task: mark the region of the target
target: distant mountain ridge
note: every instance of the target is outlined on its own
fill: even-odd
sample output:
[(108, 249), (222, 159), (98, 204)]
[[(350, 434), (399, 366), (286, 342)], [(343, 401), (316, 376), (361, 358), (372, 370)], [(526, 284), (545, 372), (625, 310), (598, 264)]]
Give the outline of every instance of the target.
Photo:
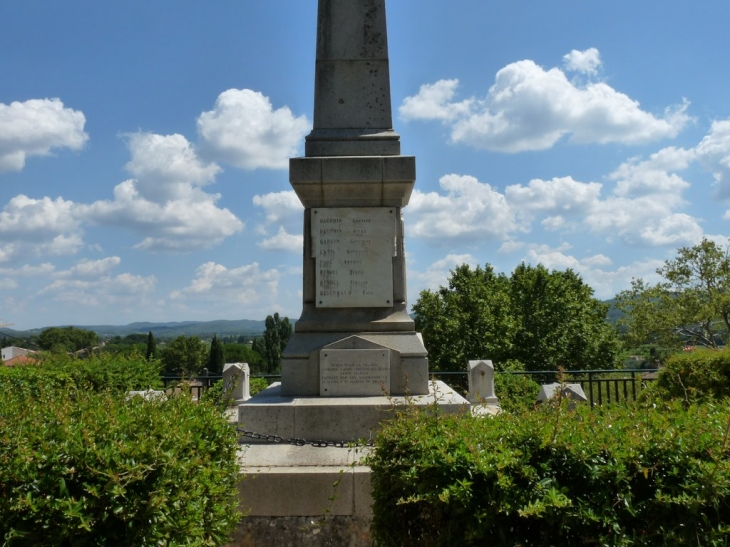
[[(125, 325), (56, 325), (60, 326), (71, 326), (92, 331), (104, 338), (152, 332), (155, 337), (162, 338), (168, 338), (182, 335), (203, 337), (217, 334), (221, 336), (246, 334), (251, 335), (263, 334), (265, 327), (265, 321), (244, 319), (240, 320), (188, 321), (155, 323), (151, 322), (136, 322)], [(39, 333), (48, 327), (23, 331), (18, 331), (8, 328), (0, 329), (0, 335), (5, 332), (9, 335), (22, 337)]]

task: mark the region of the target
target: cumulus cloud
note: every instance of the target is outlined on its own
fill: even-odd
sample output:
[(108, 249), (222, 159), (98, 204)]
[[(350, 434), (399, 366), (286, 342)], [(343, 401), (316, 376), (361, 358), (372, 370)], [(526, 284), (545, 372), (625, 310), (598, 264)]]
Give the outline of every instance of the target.
[(517, 228), (513, 213), (504, 196), (492, 188), (489, 184), (480, 182), (473, 176), (450, 174), (442, 177), (439, 181), (440, 187), (446, 193), (440, 194), (435, 192), (425, 193), (415, 190), (411, 198), (409, 206), (404, 210), (411, 236), (430, 240), (445, 240), (456, 238), (471, 240), (482, 238), (500, 239)]
[(549, 216), (544, 222), (549, 229), (557, 229), (565, 225), (565, 216), (576, 216), (585, 214), (599, 198), (603, 186), (598, 183), (584, 183), (576, 181), (571, 177), (558, 177), (551, 180), (533, 179), (526, 186), (517, 184), (508, 186), (505, 190), (505, 197), (512, 208), (518, 212), (519, 216), (527, 221), (531, 221), (535, 214), (544, 214)]
[(268, 168), (273, 169), (285, 169), (288, 165), (288, 158), (296, 155), (305, 135), (312, 126), (306, 116), (295, 117), (289, 108), (285, 106), (274, 110), (269, 98), (258, 92), (247, 89), (230, 89), (220, 94), (213, 109), (201, 114), (197, 123), (198, 132), (202, 146), (207, 154), (219, 160), (244, 169)]
[[(676, 136), (691, 119), (687, 114), (688, 102), (665, 109), (663, 116), (657, 116), (641, 109), (639, 103), (603, 82), (590, 81), (583, 83), (571, 82), (560, 68), (545, 69), (530, 60), (522, 60), (508, 65), (497, 72), (495, 82), (484, 99), (453, 100), (458, 80), (444, 80), (421, 87), (418, 94), (405, 100), (400, 113), (406, 119), (439, 119), (451, 126), (451, 140), (455, 143), (464, 143), (477, 148), (510, 153), (548, 149), (564, 137), (574, 144), (605, 143), (641, 144)], [(566, 60), (572, 70), (579, 70), (587, 74), (596, 69), (600, 60), (598, 50), (592, 49), (584, 52), (570, 52)]]
[(275, 250), (291, 252), (301, 252), (303, 245), (303, 236), (300, 234), (290, 234), (282, 227), (280, 227), (278, 233), (257, 243), (259, 247), (265, 250)]
[(231, 303), (251, 305), (255, 305), (275, 297), (278, 290), (278, 285), (281, 275), (276, 269), (262, 270), (257, 262), (236, 268), (229, 269), (222, 265), (214, 262), (207, 262), (198, 267), (195, 272), (194, 278), (189, 286), (181, 290), (171, 292), (170, 297), (174, 300), (201, 299)]
[(83, 259), (76, 263), (73, 267), (68, 270), (56, 272), (54, 275), (60, 278), (76, 277), (87, 278), (96, 278), (110, 274), (110, 271), (121, 263), (121, 258), (116, 256), (95, 260)]
[(0, 263), (28, 256), (57, 255), (64, 255), (76, 253), (83, 246), (81, 224), (76, 214), (76, 207), (73, 202), (58, 198), (54, 200), (48, 197), (33, 199), (21, 194), (12, 198), (0, 213)]
[(59, 99), (33, 99), (23, 102), (13, 102), (9, 105), (0, 103), (0, 171), (18, 171), (22, 170), (28, 157), (48, 155), (52, 150), (60, 148), (69, 148), (73, 150), (81, 150), (89, 137), (84, 131), (85, 117), (82, 112), (65, 107)]
[(717, 120), (712, 123), (710, 131), (702, 140), (695, 149), (698, 157), (702, 164), (712, 172), (715, 179), (716, 190), (718, 198), (725, 199), (730, 197), (730, 120)]
[(632, 278), (642, 278), (650, 282), (659, 281), (655, 270), (664, 264), (662, 260), (654, 259), (633, 262), (629, 264), (611, 268), (613, 262), (607, 257), (601, 254), (581, 258), (565, 253), (565, 249), (557, 249), (544, 245), (531, 245), (523, 260), (534, 265), (539, 263), (550, 269), (563, 270), (569, 268), (580, 274), (585, 282), (595, 290), (594, 296), (600, 299), (607, 299), (612, 298), (621, 290), (626, 288), (628, 280)]
[(463, 264), (467, 264), (471, 267), (476, 267), (479, 263), (472, 255), (468, 254), (449, 254), (427, 266), (425, 270), (421, 271), (416, 268), (409, 268), (408, 276), (409, 286), (409, 302), (415, 302), (423, 289), (436, 290), (441, 286), (446, 285), (451, 272), (459, 266)]
[(50, 296), (54, 301), (73, 303), (74, 307), (89, 306), (93, 307), (114, 306), (128, 306), (143, 300), (150, 293), (154, 290), (157, 281), (155, 276), (139, 276), (128, 273), (124, 273), (116, 276), (104, 276), (93, 279), (80, 279), (76, 278), (64, 279), (58, 279), (38, 292), (36, 296)]
[(584, 73), (592, 75), (597, 74), (597, 70), (602, 64), (599, 51), (595, 48), (590, 48), (584, 51), (573, 50), (568, 54), (564, 55), (563, 59), (566, 70)]
[(126, 168), (139, 178), (125, 181), (114, 187), (114, 200), (101, 200), (88, 205), (79, 206), (79, 214), (86, 221), (103, 225), (115, 225), (125, 227), (146, 235), (134, 248), (152, 251), (189, 251), (218, 245), (227, 237), (243, 230), (245, 224), (227, 209), (215, 206), (221, 195), (204, 192), (201, 186), (211, 183), (220, 169), (216, 164), (210, 164), (201, 161), (188, 141), (180, 135), (167, 136), (139, 133), (129, 137), (131, 159)]
[(457, 79), (441, 80), (433, 84), (425, 84), (421, 86), (417, 95), (405, 99), (399, 110), (400, 117), (405, 120), (436, 120), (449, 121), (463, 115), (469, 115), (474, 99), (469, 99), (459, 102), (452, 102), (459, 83)]
[[(301, 253), (303, 242), (303, 234), (292, 232), (301, 230), (303, 206), (294, 191), (283, 191), (254, 196), (253, 201), (254, 205), (263, 209), (265, 213), (265, 222), (259, 225), (259, 232), (264, 238), (256, 244), (263, 250), (286, 251), (296, 253)], [(272, 230), (277, 233), (271, 235)]]

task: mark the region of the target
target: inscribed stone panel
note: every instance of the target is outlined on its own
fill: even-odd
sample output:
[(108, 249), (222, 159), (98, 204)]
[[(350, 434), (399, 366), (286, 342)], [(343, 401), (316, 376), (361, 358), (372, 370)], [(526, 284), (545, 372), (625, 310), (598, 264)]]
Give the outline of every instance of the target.
[(320, 396), (378, 396), (390, 392), (390, 350), (347, 350), (322, 350), (320, 354)]

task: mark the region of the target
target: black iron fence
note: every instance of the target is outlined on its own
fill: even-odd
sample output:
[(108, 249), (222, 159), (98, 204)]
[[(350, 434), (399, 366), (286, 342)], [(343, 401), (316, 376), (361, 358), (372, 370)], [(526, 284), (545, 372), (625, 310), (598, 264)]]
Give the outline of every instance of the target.
[[(527, 376), (540, 385), (560, 382), (580, 384), (589, 401), (592, 406), (615, 402), (634, 401), (640, 393), (656, 376), (656, 369), (611, 369), (607, 370), (547, 371), (519, 371), (499, 372), (495, 373)], [(162, 379), (165, 390), (184, 389), (188, 390), (194, 398), (200, 398), (203, 392), (222, 378), (219, 374), (193, 377), (175, 376), (164, 376)], [(442, 380), (452, 388), (463, 394), (468, 390), (468, 375), (467, 371), (447, 372), (434, 371), (429, 373), (431, 378)], [(269, 384), (280, 380), (281, 376), (274, 374), (252, 375), (251, 378), (265, 378)]]
[[(615, 402), (633, 401), (648, 384), (656, 378), (656, 369), (607, 369), (601, 370), (554, 371), (519, 371), (499, 372), (495, 374), (507, 374), (527, 376), (539, 385), (561, 382), (576, 384), (580, 384), (587, 398), (592, 406)], [(434, 372), (430, 373), (433, 378), (440, 379), (458, 391), (465, 393), (468, 388), (468, 373), (464, 371), (457, 372)]]

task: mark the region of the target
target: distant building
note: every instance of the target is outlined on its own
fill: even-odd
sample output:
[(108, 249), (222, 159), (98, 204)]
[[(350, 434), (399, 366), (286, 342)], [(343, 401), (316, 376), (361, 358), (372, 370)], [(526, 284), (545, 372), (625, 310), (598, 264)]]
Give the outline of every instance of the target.
[(19, 364), (26, 364), (29, 362), (34, 360), (32, 355), (37, 352), (23, 348), (13, 346), (1, 348), (2, 362), (3, 366), (13, 366)]

